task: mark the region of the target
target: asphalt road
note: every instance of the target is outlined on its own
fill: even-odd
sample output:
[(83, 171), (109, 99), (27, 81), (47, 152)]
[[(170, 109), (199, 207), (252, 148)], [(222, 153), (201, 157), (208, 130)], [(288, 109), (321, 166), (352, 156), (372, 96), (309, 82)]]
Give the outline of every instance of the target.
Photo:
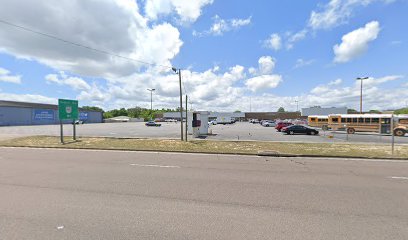
[(239, 239), (359, 239), (408, 239), (408, 161), (367, 161), (347, 159), (275, 158), (219, 155), (180, 154), (79, 150), (56, 150), (44, 149), (0, 148), (0, 239), (42, 239)]
[[(310, 142), (350, 142), (391, 143), (391, 136), (381, 136), (377, 134), (359, 134), (349, 135), (342, 133), (338, 133), (324, 132), (320, 130), (320, 136), (297, 135), (293, 136), (286, 135), (276, 131), (273, 127), (264, 127), (258, 124), (251, 124), (247, 122), (239, 122), (232, 125), (217, 125), (209, 127), (213, 134), (206, 139), (227, 140), (245, 140), (268, 141)], [(180, 127), (179, 123), (162, 123), (162, 127), (147, 127), (142, 123), (104, 123), (102, 124), (89, 124), (77, 125), (77, 132), (78, 136), (104, 137), (125, 137), (148, 138), (163, 138), (178, 139), (180, 135)], [(59, 125), (44, 125), (42, 126), (24, 126), (0, 127), (0, 140), (14, 138), (12, 137), (39, 135), (50, 135), (59, 136), (60, 132)], [(395, 142), (401, 144), (408, 144), (408, 136), (403, 137), (396, 137)], [(72, 125), (64, 125), (64, 135), (72, 135)], [(334, 138), (328, 138), (330, 134)]]

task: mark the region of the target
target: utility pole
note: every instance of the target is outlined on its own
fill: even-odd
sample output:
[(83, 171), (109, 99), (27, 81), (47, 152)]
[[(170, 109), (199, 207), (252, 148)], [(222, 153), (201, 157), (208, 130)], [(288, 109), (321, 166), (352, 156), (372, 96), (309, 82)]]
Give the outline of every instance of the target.
[(363, 92), (363, 80), (367, 80), (369, 78), (367, 77), (359, 77), (355, 79), (361, 81), (360, 97), (360, 114), (362, 114), (363, 113), (362, 108), (362, 102), (363, 96), (362, 98)]
[(188, 97), (186, 94), (185, 105), (186, 120), (185, 129), (185, 140), (187, 143), (188, 139), (187, 137), (188, 133), (188, 124), (189, 126), (188, 121)]
[(300, 111), (299, 110), (299, 100), (295, 100), (296, 105), (297, 103), (297, 108), (296, 112)]
[(151, 88), (150, 88), (146, 90), (150, 91), (151, 97), (151, 109), (150, 113), (152, 114), (152, 92), (156, 90), (157, 89)]
[(178, 72), (179, 78), (179, 83), (180, 99), (180, 123), (181, 137), (181, 141), (183, 141), (183, 110), (182, 97), (182, 93), (181, 76), (181, 69), (177, 69), (173, 67), (172, 70), (177, 74)]

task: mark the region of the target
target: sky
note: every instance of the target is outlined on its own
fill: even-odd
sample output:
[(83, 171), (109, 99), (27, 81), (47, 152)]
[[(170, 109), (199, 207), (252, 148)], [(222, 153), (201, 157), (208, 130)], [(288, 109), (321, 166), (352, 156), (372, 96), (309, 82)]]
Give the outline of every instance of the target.
[(56, 104), (58, 98), (79, 100), (80, 106), (98, 106), (106, 110), (117, 108), (150, 107), (150, 92), (146, 89), (154, 87), (153, 108), (175, 108), (179, 106), (179, 79), (170, 67), (181, 69), (183, 95), (189, 95), (189, 108), (196, 110), (225, 111), (275, 111), (281, 106), (290, 111), (312, 106), (360, 108), (360, 84), (356, 77), (369, 77), (363, 84), (363, 110), (385, 110), (401, 108), (408, 106), (408, 33), (406, 26), (408, 19), (408, 0), (321, 0), (313, 1), (295, 0), (291, 1), (269, 0), (244, 1), (226, 0), (87, 0), (80, 1), (64, 0), (53, 2), (45, 0), (0, 0), (0, 100), (24, 101)]

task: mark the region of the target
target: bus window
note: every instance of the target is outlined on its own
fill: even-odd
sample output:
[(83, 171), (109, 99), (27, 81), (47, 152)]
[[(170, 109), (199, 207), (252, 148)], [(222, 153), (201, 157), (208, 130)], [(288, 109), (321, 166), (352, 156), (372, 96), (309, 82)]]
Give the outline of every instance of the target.
[(364, 121), (366, 123), (370, 123), (371, 118), (370, 120), (370, 118), (365, 118)]
[(352, 121), (352, 119), (351, 118), (347, 118), (347, 123), (351, 123)]
[(372, 118), (372, 121), (370, 122), (375, 123), (379, 123), (379, 118)]
[(408, 119), (400, 119), (399, 122), (401, 124), (408, 124)]
[(358, 118), (357, 120), (357, 118), (353, 118), (353, 123), (357, 123)]
[(345, 118), (341, 118), (341, 123), (346, 123), (346, 119)]
[(334, 123), (338, 123), (339, 118), (338, 120), (338, 118), (333, 118), (332, 121)]
[(314, 122), (316, 121), (316, 118), (311, 118), (311, 121)]
[(381, 118), (381, 123), (384, 124), (390, 124), (391, 123), (391, 119), (387, 118), (383, 118), (382, 120)]
[(364, 121), (364, 119), (363, 118), (359, 118), (358, 121), (359, 123), (363, 123)]

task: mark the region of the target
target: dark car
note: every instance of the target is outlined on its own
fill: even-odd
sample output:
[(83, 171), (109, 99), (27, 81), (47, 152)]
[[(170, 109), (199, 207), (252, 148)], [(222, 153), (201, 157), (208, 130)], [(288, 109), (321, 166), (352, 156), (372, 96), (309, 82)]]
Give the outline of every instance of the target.
[(293, 125), (292, 123), (286, 122), (279, 122), (275, 127), (275, 129), (279, 132), (281, 132), (282, 128), (287, 127)]
[(162, 125), (153, 121), (148, 121), (150, 122), (146, 122), (145, 125), (148, 126), (152, 126), (159, 127)]
[(293, 126), (289, 126), (284, 128), (283, 127), (281, 131), (287, 134), (293, 135), (296, 134), (303, 134), (312, 135), (316, 135), (319, 133), (316, 129), (301, 125), (291, 125)]

